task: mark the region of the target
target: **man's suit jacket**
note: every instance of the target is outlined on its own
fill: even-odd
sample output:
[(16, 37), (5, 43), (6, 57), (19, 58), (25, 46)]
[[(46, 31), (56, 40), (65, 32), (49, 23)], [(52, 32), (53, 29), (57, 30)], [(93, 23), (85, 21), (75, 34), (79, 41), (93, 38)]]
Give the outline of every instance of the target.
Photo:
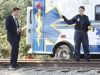
[[(7, 40), (10, 41), (20, 41), (20, 32), (18, 35), (17, 31), (17, 27), (14, 19), (12, 15), (8, 15), (10, 16), (7, 16), (5, 23), (7, 31)], [(18, 26), (19, 28), (19, 25)]]

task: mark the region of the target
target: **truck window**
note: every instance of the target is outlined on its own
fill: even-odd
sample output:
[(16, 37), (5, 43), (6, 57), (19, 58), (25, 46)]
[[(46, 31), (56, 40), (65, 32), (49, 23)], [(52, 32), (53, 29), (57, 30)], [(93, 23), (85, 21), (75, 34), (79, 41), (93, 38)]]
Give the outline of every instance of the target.
[(29, 21), (31, 25), (32, 23), (32, 8), (30, 11), (30, 21)]
[(95, 8), (95, 20), (100, 20), (100, 5), (96, 5)]

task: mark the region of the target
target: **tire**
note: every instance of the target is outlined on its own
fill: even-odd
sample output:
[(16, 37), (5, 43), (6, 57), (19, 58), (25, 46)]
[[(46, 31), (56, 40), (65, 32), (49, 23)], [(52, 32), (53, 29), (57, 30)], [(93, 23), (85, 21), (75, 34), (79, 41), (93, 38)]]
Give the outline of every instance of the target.
[(67, 45), (60, 45), (60, 46), (56, 48), (55, 58), (58, 59), (73, 59), (73, 53), (69, 46)]

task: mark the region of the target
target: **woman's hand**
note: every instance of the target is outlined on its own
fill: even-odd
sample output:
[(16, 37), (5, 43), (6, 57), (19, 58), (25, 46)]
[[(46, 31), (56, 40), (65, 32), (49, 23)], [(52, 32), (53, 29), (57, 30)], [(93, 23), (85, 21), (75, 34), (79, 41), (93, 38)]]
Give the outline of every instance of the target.
[(64, 14), (63, 16), (62, 14), (62, 18), (65, 18)]

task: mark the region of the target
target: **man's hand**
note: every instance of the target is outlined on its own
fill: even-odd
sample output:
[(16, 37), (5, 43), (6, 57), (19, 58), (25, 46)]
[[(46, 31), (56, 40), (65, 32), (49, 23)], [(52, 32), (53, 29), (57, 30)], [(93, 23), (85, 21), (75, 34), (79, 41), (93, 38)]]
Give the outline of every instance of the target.
[(17, 32), (22, 33), (22, 29), (21, 28), (17, 28)]

